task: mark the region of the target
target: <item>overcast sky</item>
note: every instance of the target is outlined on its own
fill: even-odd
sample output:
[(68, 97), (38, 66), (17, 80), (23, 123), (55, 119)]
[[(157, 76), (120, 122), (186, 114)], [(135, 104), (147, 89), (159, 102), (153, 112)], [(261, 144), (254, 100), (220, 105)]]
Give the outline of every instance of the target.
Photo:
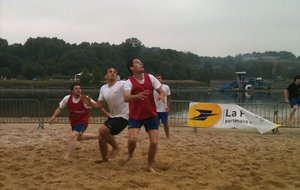
[(157, 47), (173, 49), (180, 51), (189, 51), (200, 56), (234, 56), (240, 53), (245, 53), (271, 51), (289, 51), (300, 57), (300, 0), (0, 0), (0, 37), (8, 40), (9, 44), (18, 43), (23, 43), (30, 37), (56, 37), (70, 43), (93, 42), (108, 42), (112, 44), (120, 44), (128, 38), (136, 37), (147, 47)]

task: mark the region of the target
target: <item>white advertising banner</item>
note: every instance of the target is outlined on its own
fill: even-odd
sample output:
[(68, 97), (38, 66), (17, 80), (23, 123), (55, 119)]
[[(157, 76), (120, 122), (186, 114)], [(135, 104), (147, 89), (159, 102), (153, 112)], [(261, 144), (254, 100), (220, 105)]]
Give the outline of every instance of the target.
[(189, 108), (188, 119), (188, 126), (193, 127), (216, 128), (256, 128), (260, 133), (264, 133), (276, 128), (280, 126), (273, 123), (235, 104), (220, 104), (208, 103), (190, 102)]

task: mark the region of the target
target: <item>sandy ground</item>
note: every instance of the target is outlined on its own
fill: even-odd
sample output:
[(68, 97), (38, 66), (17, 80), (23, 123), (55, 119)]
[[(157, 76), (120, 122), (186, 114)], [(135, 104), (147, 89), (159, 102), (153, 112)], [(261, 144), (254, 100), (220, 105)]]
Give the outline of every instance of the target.
[[(78, 143), (78, 147), (73, 154), (70, 162), (60, 160), (66, 148), (66, 140), (71, 128), (67, 125), (45, 125), (45, 129), (36, 130), (37, 124), (0, 124), (0, 189), (114, 189), (168, 189), (172, 190), (181, 189), (238, 189), (300, 189), (300, 128), (288, 128), (281, 129), (279, 134), (269, 133), (262, 135), (254, 129), (198, 129), (196, 133), (191, 128), (183, 127), (171, 128), (171, 138), (167, 140), (161, 128), (159, 140), (159, 148), (155, 165), (156, 173), (151, 173), (146, 171), (148, 144), (148, 138), (143, 129), (140, 133), (139, 141), (132, 160), (126, 166), (121, 166), (119, 162), (126, 158), (127, 148), (127, 130), (123, 131), (117, 138), (121, 148), (119, 155), (107, 163), (98, 164), (94, 162), (100, 158), (97, 141), (93, 140)], [(90, 125), (87, 131), (93, 131), (97, 129), (98, 125)]]

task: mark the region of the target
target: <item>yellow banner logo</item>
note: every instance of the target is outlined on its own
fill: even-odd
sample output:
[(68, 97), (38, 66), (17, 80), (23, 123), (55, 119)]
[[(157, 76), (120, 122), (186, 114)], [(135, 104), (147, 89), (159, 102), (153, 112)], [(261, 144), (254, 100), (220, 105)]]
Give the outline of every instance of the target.
[(222, 113), (222, 111), (219, 105), (215, 104), (205, 103), (199, 103), (192, 106), (190, 106), (188, 116), (188, 126), (195, 127), (211, 127), (217, 123), (221, 117)]

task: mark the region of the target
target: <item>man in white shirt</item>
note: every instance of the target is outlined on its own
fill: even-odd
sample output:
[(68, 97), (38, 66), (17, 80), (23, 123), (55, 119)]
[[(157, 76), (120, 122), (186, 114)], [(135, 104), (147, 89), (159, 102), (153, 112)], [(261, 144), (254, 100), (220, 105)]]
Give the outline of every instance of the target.
[[(79, 83), (74, 83), (71, 87), (70, 86), (71, 94), (64, 97), (60, 103), (59, 104), (58, 108), (54, 111), (53, 115), (49, 119), (47, 123), (52, 124), (55, 118), (56, 117), (60, 114), (63, 109), (68, 108), (69, 110), (69, 116), (72, 129), (72, 132), (70, 133), (69, 140), (69, 145), (65, 154), (64, 155), (63, 159), (65, 160), (69, 160), (69, 157), (72, 151), (75, 149), (76, 145), (76, 141), (79, 140), (98, 139), (98, 134), (96, 133), (84, 133), (88, 125), (89, 119), (89, 110), (91, 107), (86, 104), (82, 95), (81, 94), (81, 87)], [(90, 101), (96, 103), (96, 102), (90, 99)]]
[(160, 100), (158, 100), (158, 95), (159, 95), (155, 90), (154, 93), (154, 99), (156, 104), (158, 121), (160, 123), (161, 121), (164, 127), (164, 130), (167, 138), (169, 138), (169, 134), (168, 117), (168, 113), (170, 109), (170, 96), (171, 94), (169, 86), (165, 84), (163, 84), (163, 80), (161, 75), (156, 75), (156, 77), (160, 82), (162, 85), (161, 87), (165, 94), (164, 102)]
[[(107, 69), (105, 77), (106, 81), (107, 79), (107, 84), (103, 85), (100, 90), (98, 99), (97, 103), (90, 103), (91, 107), (98, 109), (108, 118), (103, 125), (102, 123), (99, 130), (99, 147), (102, 159), (102, 160), (96, 162), (96, 163), (107, 162), (108, 158), (112, 158), (116, 156), (119, 151), (119, 148), (116, 140), (114, 136), (118, 134), (126, 128), (128, 123), (128, 103), (124, 103), (124, 87), (125, 81), (117, 81), (117, 70), (112, 67)], [(108, 157), (108, 143), (112, 146), (112, 151)], [(104, 102), (106, 102), (110, 111), (108, 113), (104, 108)]]

